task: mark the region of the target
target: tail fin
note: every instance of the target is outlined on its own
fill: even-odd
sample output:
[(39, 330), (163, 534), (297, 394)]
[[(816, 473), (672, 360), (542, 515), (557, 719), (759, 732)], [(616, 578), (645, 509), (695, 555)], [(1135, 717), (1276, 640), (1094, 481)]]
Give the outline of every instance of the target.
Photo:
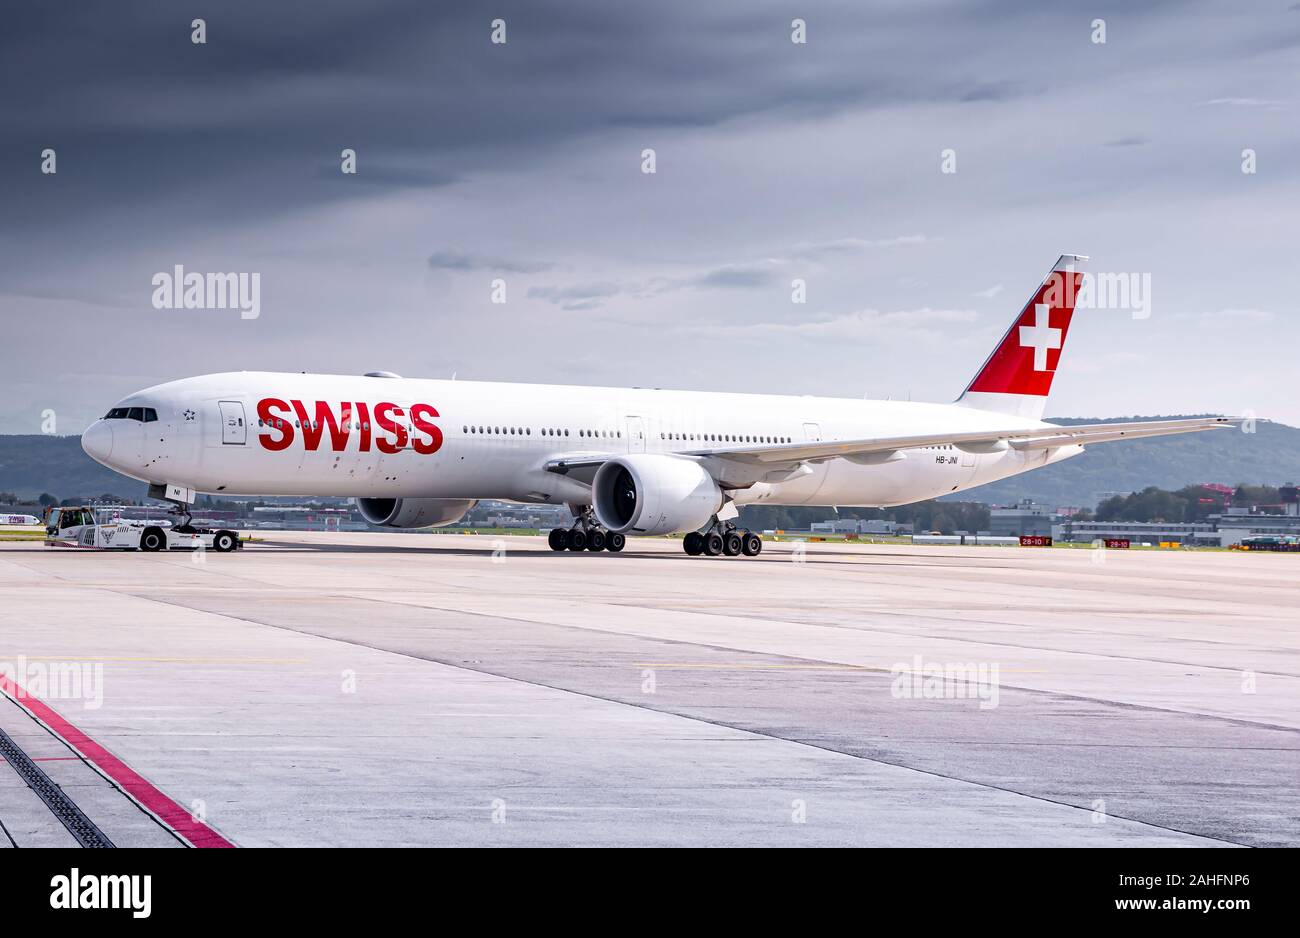
[(1065, 341), (1084, 274), (1075, 267), (1088, 260), (1084, 255), (1062, 255), (957, 401), (960, 405), (1041, 420)]

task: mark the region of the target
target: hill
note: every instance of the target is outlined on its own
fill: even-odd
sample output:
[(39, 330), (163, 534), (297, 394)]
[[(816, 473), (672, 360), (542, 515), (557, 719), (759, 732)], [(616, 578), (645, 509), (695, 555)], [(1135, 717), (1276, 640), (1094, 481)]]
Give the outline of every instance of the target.
[[(976, 500), (991, 504), (1011, 504), (1024, 497), (1052, 506), (1095, 507), (1103, 493), (1139, 491), (1150, 485), (1173, 491), (1191, 483), (1216, 482), (1227, 484), (1283, 484), (1300, 480), (1300, 428), (1274, 423), (1257, 422), (1252, 434), (1238, 431), (1213, 431), (1150, 439), (1099, 444), (1064, 462), (951, 496), (961, 500)], [(1046, 418), (1052, 422), (1063, 424), (1121, 422), (1125, 420), (1174, 419), (1178, 417), (1136, 417), (1108, 419)]]
[(97, 496), (108, 493), (129, 498), (143, 498), (147, 492), (147, 485), (125, 477), (95, 462), (82, 450), (79, 436), (35, 435), (0, 435), (0, 492), (10, 492), (29, 502), (43, 493), (51, 493), (60, 499), (84, 496)]

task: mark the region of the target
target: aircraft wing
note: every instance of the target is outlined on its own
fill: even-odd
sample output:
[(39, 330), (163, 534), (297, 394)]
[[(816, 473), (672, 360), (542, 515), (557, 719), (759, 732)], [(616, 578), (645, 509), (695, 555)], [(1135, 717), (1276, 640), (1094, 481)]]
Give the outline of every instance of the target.
[[(1235, 417), (1208, 417), (1190, 419), (1062, 426), (1051, 425), (1037, 428), (997, 429), (870, 438), (854, 440), (752, 445), (746, 444), (682, 451), (677, 455), (723, 458), (758, 464), (820, 462), (839, 457), (869, 459), (902, 450), (941, 445), (951, 445), (970, 453), (990, 453), (1012, 448), (1026, 451), (1177, 434), (1235, 427), (1247, 418)], [(597, 469), (616, 454), (591, 453), (553, 459), (546, 464), (546, 469), (590, 484)]]
[(682, 455), (702, 457), (717, 457), (764, 464), (810, 461), (817, 462), (839, 457), (866, 457), (927, 446), (950, 445), (972, 453), (999, 451), (1008, 447), (1025, 450), (1041, 449), (1218, 429), (1228, 429), (1241, 423), (1246, 418), (1232, 417), (1208, 417), (1191, 419), (1008, 429), (991, 428), (982, 430), (897, 436), (848, 440), (755, 445), (745, 444), (686, 451)]

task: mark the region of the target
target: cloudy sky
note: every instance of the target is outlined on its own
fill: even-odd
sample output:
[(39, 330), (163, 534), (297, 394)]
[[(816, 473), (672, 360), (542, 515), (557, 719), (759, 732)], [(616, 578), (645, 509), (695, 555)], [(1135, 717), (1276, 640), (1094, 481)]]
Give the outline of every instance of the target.
[[(957, 395), (1058, 253), (1090, 254), (1096, 271), (1150, 275), (1150, 316), (1097, 308), (1078, 313), (1048, 413), (1071, 416), (1247, 411), (1300, 424), (1294, 372), (1300, 309), (1290, 287), (1300, 230), (1300, 2), (1260, 2), (783, 2), (626, 4), (603, 2), (160, 2), (10, 4), (0, 41), (0, 306), (4, 351), (0, 432), (39, 432), (45, 409), (71, 434), (125, 393), (162, 380), (213, 371), (259, 369), (650, 386), (945, 400)], [(261, 316), (244, 321), (235, 310), (155, 310), (151, 278), (180, 264), (187, 270), (260, 273)], [(192, 43), (193, 17), (206, 18), (206, 44)], [(344, 148), (356, 150), (357, 173), (339, 171)], [(795, 17), (806, 20), (806, 43), (790, 41)], [(55, 150), (57, 173), (41, 173), (44, 149)], [(506, 43), (490, 41), (496, 17), (506, 20)], [(791, 302), (794, 279), (806, 281), (806, 303)], [(643, 172), (644, 150), (654, 149), (656, 173)], [(493, 281), (504, 281), (506, 303), (493, 303)], [(1254, 151), (1255, 173), (1243, 172), (1243, 150)]]

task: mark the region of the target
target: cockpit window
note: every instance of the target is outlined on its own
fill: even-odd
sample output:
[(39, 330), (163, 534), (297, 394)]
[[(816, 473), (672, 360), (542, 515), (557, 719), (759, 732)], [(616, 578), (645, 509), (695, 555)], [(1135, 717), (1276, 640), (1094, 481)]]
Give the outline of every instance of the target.
[(140, 422), (154, 422), (158, 420), (156, 409), (138, 407), (126, 408), (118, 407), (110, 410), (103, 419), (109, 420), (114, 419), (128, 419)]

